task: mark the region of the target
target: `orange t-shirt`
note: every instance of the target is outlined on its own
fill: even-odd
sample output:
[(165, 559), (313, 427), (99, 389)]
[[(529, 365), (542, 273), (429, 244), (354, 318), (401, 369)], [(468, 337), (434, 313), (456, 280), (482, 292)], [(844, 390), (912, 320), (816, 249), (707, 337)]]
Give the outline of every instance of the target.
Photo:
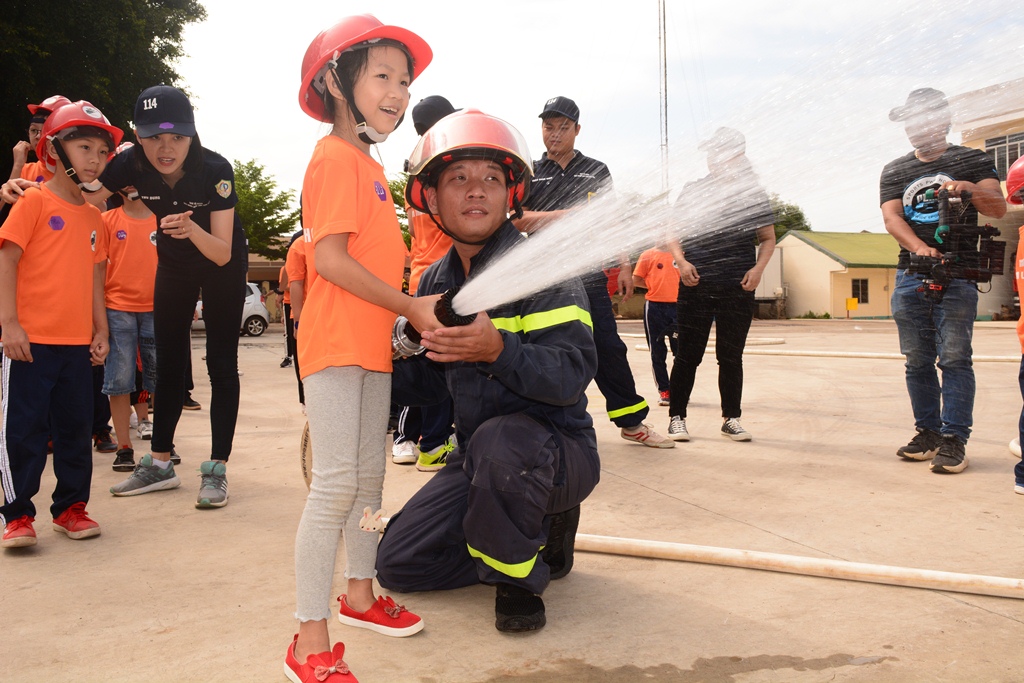
[[(304, 238), (299, 238), (294, 241), (289, 248), (286, 260), (286, 270), (289, 283), (303, 281), (303, 303), (306, 300), (309, 289), (309, 282), (307, 278), (306, 251), (306, 243)], [(294, 319), (294, 311), (292, 317)]]
[(450, 249), (453, 241), (439, 229), (429, 215), (416, 210), (406, 204), (406, 212), (412, 229), (410, 274), (409, 285), (409, 295), (415, 295), (419, 280), (426, 268), (444, 256)]
[[(1024, 225), (1018, 229), (1019, 235), (1019, 240), (1016, 254), (1015, 267), (1016, 288), (1019, 294), (1024, 290), (1024, 259)], [(1023, 355), (1024, 353), (1024, 314), (1017, 322), (1016, 328)]]
[(672, 255), (668, 252), (651, 249), (642, 252), (632, 274), (643, 279), (648, 289), (645, 297), (648, 301), (665, 303), (677, 301), (680, 276)]
[(154, 293), (157, 264), (156, 238), (157, 224), (155, 215), (140, 219), (128, 216), (121, 207), (102, 213), (107, 233), (108, 247), (108, 261), (105, 293), (106, 307), (117, 311), (134, 312), (149, 312), (154, 310)]
[(41, 161), (26, 163), (23, 167), (20, 178), (37, 182), (45, 182), (53, 178), (54, 172), (47, 168), (45, 164)]
[(288, 285), (289, 280), (286, 269), (286, 266), (281, 266), (279, 273), (278, 288), (283, 292), (282, 299), (283, 304), (287, 305), (291, 305), (290, 289)]
[(307, 241), (307, 275), (313, 274), (302, 313), (302, 322), (297, 339), (303, 377), (332, 366), (358, 366), (370, 371), (390, 372), (392, 368), (391, 332), (396, 313), (370, 303), (331, 283), (317, 273), (314, 254), (315, 244), (328, 235), (348, 234), (348, 253), (370, 272), (397, 290), (401, 288), (406, 250), (383, 168), (359, 149), (335, 136), (327, 136), (318, 142), (306, 172), (302, 189), (304, 237)]
[(100, 211), (90, 204), (75, 205), (63, 200), (45, 186), (28, 189), (12, 208), (9, 216), (0, 229), (0, 244), (8, 240), (24, 250), (17, 269), (16, 308), (19, 322), (32, 343), (58, 345), (89, 345), (93, 336), (93, 296), (95, 264), (106, 262), (107, 256), (106, 233)]

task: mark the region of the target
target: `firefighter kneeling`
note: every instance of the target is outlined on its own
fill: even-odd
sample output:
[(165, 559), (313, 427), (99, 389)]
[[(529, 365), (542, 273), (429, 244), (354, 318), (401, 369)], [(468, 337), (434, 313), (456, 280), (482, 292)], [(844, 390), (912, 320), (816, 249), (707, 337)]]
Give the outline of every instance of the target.
[[(378, 550), (377, 567), (379, 584), (393, 591), (441, 590), (483, 583), (496, 585), (496, 629), (507, 632), (534, 631), (546, 623), (542, 594), (551, 579), (561, 578), (570, 571), (580, 503), (598, 483), (600, 466), (593, 426), (584, 392), (596, 372), (597, 360), (585, 291), (576, 278), (538, 294), (479, 313), (472, 324), (423, 332), (421, 342), (427, 353), (394, 362), (393, 401), (405, 405), (432, 405), (452, 395), (458, 444), (441, 468), (389, 523)], [(472, 109), (446, 116), (425, 134), (411, 155), (406, 198), (411, 206), (432, 216), (440, 229), (453, 239), (453, 248), (422, 275), (417, 296), (431, 296), (460, 285), (524, 240), (508, 218), (520, 213), (532, 172), (529, 152), (521, 135), (506, 122)]]

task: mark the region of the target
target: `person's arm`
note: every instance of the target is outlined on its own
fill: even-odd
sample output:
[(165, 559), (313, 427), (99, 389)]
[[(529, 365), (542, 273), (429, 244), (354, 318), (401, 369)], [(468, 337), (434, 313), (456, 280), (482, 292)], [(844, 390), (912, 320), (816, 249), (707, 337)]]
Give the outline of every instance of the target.
[(903, 204), (901, 199), (893, 199), (882, 203), (881, 208), (886, 230), (895, 238), (899, 245), (912, 254), (940, 258), (941, 254), (937, 249), (926, 244), (913, 230), (905, 220), (903, 214)]
[(775, 238), (774, 225), (759, 227), (756, 233), (759, 243), (755, 265), (743, 275), (740, 285), (746, 291), (754, 291), (760, 282), (765, 268), (774, 251), (776, 242)]
[(23, 253), (23, 248), (6, 239), (0, 246), (0, 325), (3, 329), (3, 353), (12, 360), (29, 362), (33, 361), (27, 334), (20, 324), (17, 313), (17, 276), (18, 264)]
[(440, 295), (418, 298), (410, 297), (381, 280), (350, 255), (348, 248), (348, 233), (326, 235), (314, 244), (316, 271), (331, 283), (370, 303), (381, 307), (407, 318), (416, 330), (424, 332), (442, 327), (433, 312), (433, 308)]
[(165, 216), (160, 223), (160, 229), (167, 235), (176, 239), (189, 239), (206, 258), (219, 266), (225, 266), (231, 259), (234, 208), (212, 211), (210, 215), (210, 233), (204, 230), (191, 219), (192, 211)]
[(631, 274), (632, 266), (628, 254), (623, 254), (620, 258), (620, 268), (617, 279), (617, 291), (622, 297), (622, 301), (628, 300), (634, 294), (634, 285), (633, 278)]
[(31, 149), (30, 143), (26, 141), (20, 141), (13, 147), (13, 164), (11, 173), (8, 179), (20, 178), (23, 168), (27, 162), (29, 152)]
[(566, 209), (561, 210), (547, 211), (524, 211), (521, 218), (513, 220), (513, 225), (521, 232), (531, 234), (544, 227), (548, 224), (569, 213), (572, 210)]
[(303, 280), (293, 280), (288, 283), (291, 300), (291, 312), (295, 325), (299, 322), (304, 302), (304, 288), (305, 284)]
[(963, 191), (971, 192), (971, 203), (981, 214), (993, 218), (1002, 218), (1008, 209), (999, 181), (992, 178), (986, 178), (975, 183), (962, 180), (945, 183), (942, 188), (949, 190), (951, 196), (959, 197)]
[(634, 288), (648, 288), (643, 278), (633, 274), (633, 280)]
[(109, 333), (105, 302), (105, 289), (107, 262), (103, 261), (94, 265), (92, 318), (93, 322), (93, 337), (90, 347), (91, 361), (93, 365), (103, 365), (109, 351)]
[(682, 281), (685, 286), (696, 286), (699, 282), (699, 275), (695, 266), (685, 259), (685, 253), (679, 243), (675, 241), (668, 240), (666, 243), (666, 250), (671, 253), (674, 259)]
[(40, 186), (40, 183), (24, 179), (19, 178), (13, 178), (4, 183), (0, 188), (0, 199), (9, 204), (13, 204), (17, 202), (27, 189)]

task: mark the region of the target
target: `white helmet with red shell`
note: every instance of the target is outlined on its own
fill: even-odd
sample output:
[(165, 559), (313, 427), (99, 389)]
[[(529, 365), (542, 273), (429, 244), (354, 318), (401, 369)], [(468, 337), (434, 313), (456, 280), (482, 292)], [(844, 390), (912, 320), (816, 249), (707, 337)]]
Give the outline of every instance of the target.
[(454, 161), (464, 159), (482, 159), (495, 161), (505, 169), (508, 189), (508, 211), (521, 215), (522, 205), (528, 194), (533, 171), (531, 158), (525, 139), (510, 123), (475, 109), (466, 109), (449, 115), (440, 120), (421, 137), (408, 160), (409, 178), (406, 187), (406, 199), (410, 206), (425, 213), (430, 213), (426, 200), (425, 187), (435, 186), (442, 170)]
[(422, 38), (409, 30), (384, 24), (369, 13), (347, 17), (315, 37), (307, 49), (302, 61), (301, 74), (302, 79), (299, 96), (299, 103), (303, 111), (316, 120), (333, 123), (325, 110), (323, 101), (326, 91), (326, 73), (337, 65), (337, 60), (343, 52), (356, 49), (367, 49), (379, 45), (400, 44), (411, 58), (413, 66), (412, 80), (416, 79), (432, 60), (432, 50)]
[(1024, 198), (1021, 191), (1024, 187), (1024, 157), (1021, 157), (1011, 165), (1007, 173), (1006, 182), (1006, 190), (1007, 196), (1006, 201), (1010, 204), (1019, 205), (1024, 204)]

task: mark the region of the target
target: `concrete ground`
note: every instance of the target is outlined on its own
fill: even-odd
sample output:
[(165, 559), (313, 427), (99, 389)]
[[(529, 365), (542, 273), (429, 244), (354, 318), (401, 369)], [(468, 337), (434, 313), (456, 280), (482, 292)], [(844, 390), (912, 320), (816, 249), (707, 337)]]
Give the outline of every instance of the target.
[[(914, 433), (900, 360), (747, 355), (744, 425), (755, 435), (752, 443), (733, 443), (717, 435), (720, 423), (714, 358), (709, 354), (700, 370), (688, 421), (693, 440), (668, 451), (627, 443), (602, 415), (604, 404), (594, 386), (589, 391), (603, 463), (602, 483), (582, 507), (581, 532), (1008, 577), (1024, 577), (1024, 496), (1015, 495), (1008, 441), (1014, 436), (1021, 404), (1015, 361), (978, 363), (974, 436), (967, 447), (971, 466), (961, 475), (934, 475), (926, 463), (902, 462), (894, 453)], [(503, 635), (493, 629), (493, 588), (481, 586), (449, 592), (399, 596), (428, 626), (414, 638), (393, 639), (335, 624), (331, 635), (346, 642), (345, 659), (363, 683), (403, 682), (710, 681), (1020, 681), (1024, 676), (1024, 601), (677, 562), (579, 553), (572, 572), (545, 592), (548, 626), (535, 634)], [(50, 531), (46, 510), (54, 479), (47, 473), (40, 496), (39, 545), (0, 557), (1, 681), (283, 681), (282, 658), (295, 630), (293, 537), (306, 495), (296, 452), (304, 419), (297, 404), (293, 371), (279, 368), (283, 346), (280, 325), (261, 338), (241, 340), (242, 402), (230, 470), (230, 504), (222, 510), (196, 511), (197, 468), (209, 445), (208, 383), (202, 381), (202, 335), (195, 338), (193, 351), (201, 412), (183, 413), (177, 437), (183, 487), (136, 498), (113, 498), (106, 490), (125, 475), (110, 471), (112, 456), (96, 454), (91, 513), (104, 529), (101, 537), (76, 542)], [(896, 334), (892, 322), (788, 321), (755, 323), (750, 337), (784, 339), (774, 349), (897, 352)], [(1020, 358), (1012, 323), (981, 323), (976, 326), (975, 353)], [(384, 505), (392, 513), (430, 476), (389, 460)], [(626, 337), (639, 390), (651, 401), (656, 397), (647, 354), (634, 348), (642, 339)], [(667, 426), (667, 408), (652, 407), (650, 422), (662, 432)], [(636, 323), (622, 323), (622, 333), (642, 333)], [(339, 562), (335, 593), (344, 586)]]

